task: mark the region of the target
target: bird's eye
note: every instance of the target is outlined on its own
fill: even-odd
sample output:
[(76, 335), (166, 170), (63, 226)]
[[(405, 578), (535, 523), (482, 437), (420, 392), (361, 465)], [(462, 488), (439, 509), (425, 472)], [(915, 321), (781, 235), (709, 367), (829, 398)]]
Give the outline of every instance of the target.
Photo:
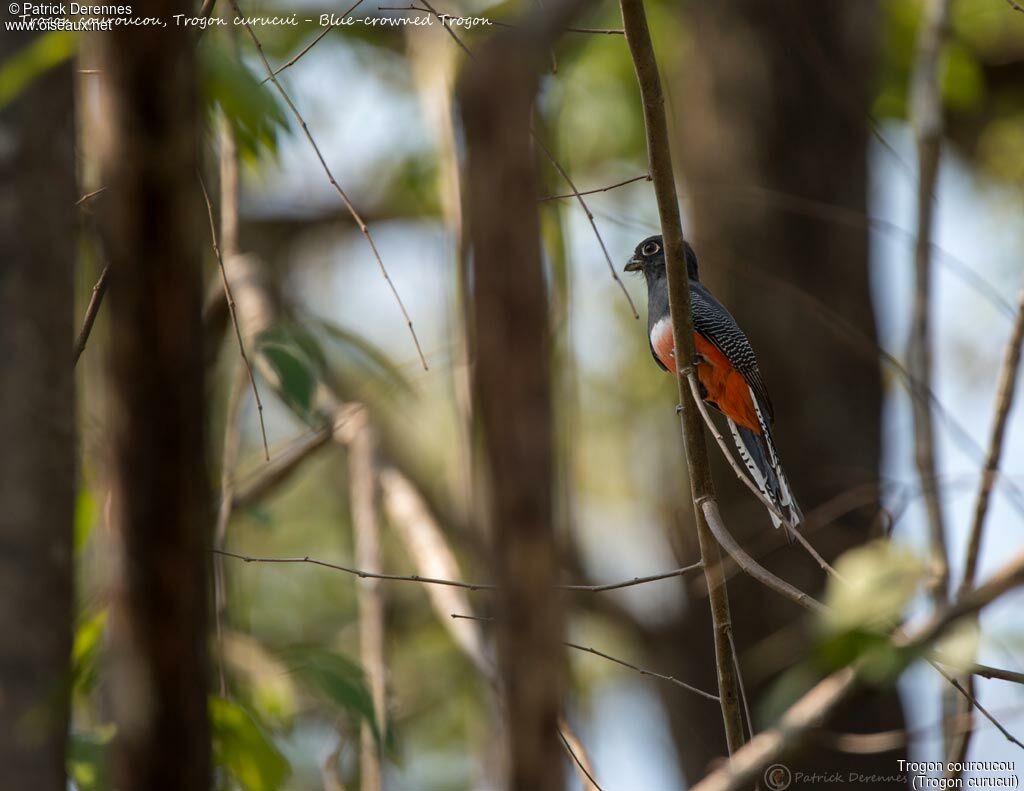
[(641, 251), (642, 255), (647, 256), (651, 256), (659, 252), (660, 246), (655, 242), (649, 242), (642, 247)]

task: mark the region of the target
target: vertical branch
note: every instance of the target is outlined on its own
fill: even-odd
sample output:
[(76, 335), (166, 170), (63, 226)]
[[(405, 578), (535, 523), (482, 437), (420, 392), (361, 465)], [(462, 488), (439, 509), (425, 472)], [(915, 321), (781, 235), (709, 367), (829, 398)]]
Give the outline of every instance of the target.
[[(127, 789), (208, 789), (210, 782), (210, 736), (207, 715), (208, 672), (209, 540), (213, 525), (205, 455), (206, 410), (202, 360), (201, 214), (195, 183), (199, 162), (195, 51), (190, 33), (184, 28), (117, 28), (101, 35), (104, 115), (110, 128), (100, 156), (106, 193), (102, 211), (110, 265), (108, 302), (110, 329), (108, 421), (111, 435), (112, 521), (120, 543), (120, 573), (111, 607), (113, 702), (117, 732), (113, 761), (116, 787)], [(185, 0), (160, 0), (147, 7), (154, 17), (191, 13)]]
[[(936, 607), (942, 607), (948, 601), (949, 575), (948, 552), (935, 449), (935, 429), (930, 396), (933, 376), (930, 304), (932, 293), (932, 235), (935, 203), (934, 196), (939, 168), (943, 122), (939, 81), (939, 61), (949, 13), (950, 0), (931, 0), (925, 5), (924, 18), (918, 41), (910, 100), (918, 154), (918, 211), (914, 258), (915, 282), (907, 355), (914, 428), (915, 459), (927, 515), (931, 568), (930, 593)], [(942, 701), (946, 753), (957, 749), (951, 725), (957, 703), (952, 691), (944, 689)], [(961, 745), (966, 744), (966, 737), (959, 737)]]
[(997, 479), (1009, 415), (1012, 408), (1024, 341), (1024, 286), (1019, 294), (1016, 319), (1004, 355), (998, 382), (993, 421), (986, 458), (973, 513), (963, 579), (960, 589), (961, 593), (973, 587), (975, 580), (983, 532), (992, 490)]
[(683, 441), (694, 506), (695, 521), (711, 606), (720, 702), (729, 753), (733, 753), (745, 742), (735, 659), (731, 639), (731, 614), (718, 548), (700, 504), (715, 497), (701, 416), (690, 398), (686, 377), (694, 368), (693, 323), (689, 300), (688, 278), (683, 255), (683, 235), (675, 187), (663, 93), (656, 60), (642, 0), (621, 0), (623, 21), (640, 88), (644, 112), (649, 160), (658, 206), (667, 262), (669, 298), (677, 360), (677, 387), (681, 404), (688, 405), (681, 413)]
[(531, 141), (530, 115), (546, 50), (582, 4), (577, 0), (550, 4), (548, 14), (533, 14), (522, 26), (493, 35), (468, 63), (459, 90), (467, 149), (465, 201), (474, 266), (469, 278), (471, 325), (475, 329), (474, 403), (482, 434), (488, 519), (493, 537), (493, 565), (498, 588), (495, 600), (499, 677), (503, 694), (508, 756), (507, 788), (556, 791), (564, 787), (558, 723), (565, 686), (564, 613), (562, 598), (555, 591), (558, 555), (553, 522), (553, 459), (549, 313), (536, 200), (538, 180)]
[(929, 0), (919, 40), (910, 98), (918, 152), (918, 215), (914, 258), (915, 284), (907, 362), (913, 382), (911, 386), (915, 439), (915, 458), (927, 512), (933, 577), (931, 594), (936, 606), (941, 606), (948, 598), (948, 558), (942, 505), (937, 483), (937, 462), (935, 456), (935, 435), (932, 408), (928, 394), (932, 388), (932, 367), (930, 302), (932, 293), (931, 238), (934, 215), (934, 195), (939, 167), (943, 124), (939, 80), (939, 58), (948, 18), (949, 0)]
[[(66, 789), (65, 765), (69, 702), (68, 669), (71, 651), (73, 607), (72, 531), (75, 496), (75, 390), (73, 368), (67, 364), (67, 339), (73, 335), (75, 239), (74, 108), (71, 67), (66, 65), (41, 74), (0, 109), (0, 176), (4, 197), (0, 204), (0, 429), (5, 451), (0, 457), (0, 628), (4, 643), (0, 656), (0, 762), (4, 787), (54, 791)], [(0, 40), (0, 63), (43, 42), (44, 33), (6, 33)]]
[[(235, 474), (238, 462), (241, 440), (239, 418), (248, 379), (243, 364), (238, 364), (232, 380), (225, 416), (225, 426), (222, 452), (220, 501), (214, 531), (213, 548), (222, 551), (226, 545), (227, 530), (235, 502)], [(215, 634), (218, 645), (218, 680), (220, 693), (223, 697), (227, 692), (226, 676), (222, 652), (223, 623), (227, 609), (227, 595), (223, 556), (216, 555), (214, 559), (214, 604)]]
[[(964, 576), (957, 594), (961, 597), (974, 587), (985, 522), (988, 511), (992, 489), (997, 478), (1009, 416), (1013, 402), (1024, 340), (1024, 288), (1022, 288), (1018, 302), (1017, 316), (1005, 351), (998, 382), (992, 429), (988, 449), (973, 513), (966, 554)], [(958, 732), (949, 736), (951, 744), (947, 754), (948, 759), (955, 764), (962, 763), (967, 754), (973, 732), (973, 702), (970, 698), (975, 690), (975, 678), (973, 674), (963, 680), (967, 693), (958, 705), (957, 711), (966, 717), (968, 727), (959, 728)]]
[[(345, 429), (348, 434), (349, 483), (356, 562), (361, 569), (377, 573), (381, 571), (379, 524), (377, 506), (376, 439), (365, 410), (360, 410)], [(385, 720), (384, 611), (379, 579), (362, 578), (358, 585), (358, 606), (361, 662), (368, 679), (378, 728), (383, 731)], [(360, 774), (362, 791), (380, 791), (382, 784), (381, 754), (372, 728), (364, 722), (361, 728)]]

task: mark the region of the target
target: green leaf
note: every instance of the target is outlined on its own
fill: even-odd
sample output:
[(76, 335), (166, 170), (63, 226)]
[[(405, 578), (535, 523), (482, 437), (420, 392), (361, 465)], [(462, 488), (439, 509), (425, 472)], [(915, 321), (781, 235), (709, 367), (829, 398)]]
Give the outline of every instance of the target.
[(97, 675), (98, 659), (102, 644), (102, 638), (107, 619), (107, 609), (103, 608), (80, 623), (75, 631), (72, 654), (72, 689), (75, 694), (86, 695), (93, 689)]
[(75, 508), (73, 542), (75, 553), (79, 552), (85, 544), (92, 532), (97, 520), (98, 509), (94, 498), (90, 490), (83, 488), (78, 491)]
[(381, 741), (381, 734), (374, 711), (373, 701), (362, 668), (347, 657), (318, 647), (304, 647), (290, 650), (288, 655), (296, 662), (295, 673), (309, 687), (319, 692), (329, 700), (354, 717), (369, 724), (379, 745)]
[(821, 620), (826, 632), (834, 635), (860, 630), (877, 633), (889, 630), (898, 622), (905, 608), (924, 580), (926, 568), (916, 556), (888, 541), (876, 541), (844, 553), (834, 565), (842, 581), (830, 577), (825, 602), (830, 607)]
[(245, 791), (276, 791), (281, 788), (292, 771), (287, 760), (251, 714), (240, 705), (219, 697), (210, 697), (209, 710), (213, 739), (213, 750), (216, 764), (226, 769)]
[(310, 354), (309, 343), (286, 325), (277, 325), (261, 333), (257, 340), (257, 348), (274, 370), (278, 378), (277, 386), (279, 394), (286, 403), (299, 417), (308, 422), (312, 411), (316, 389), (322, 368)]
[(254, 709), (267, 721), (287, 726), (291, 724), (296, 712), (296, 691), (294, 681), (279, 658), (273, 655), (262, 643), (252, 636), (231, 630), (225, 630), (222, 636), (221, 647), (223, 658)]
[[(240, 154), (251, 161), (265, 150), (276, 154), (279, 134), (288, 129), (288, 116), (281, 100), (271, 84), (262, 82), (231, 50), (222, 44), (203, 47), (201, 56), (202, 81), (208, 103), (219, 107), (233, 129)], [(209, 37), (212, 44), (216, 39)]]
[(72, 31), (52, 31), (40, 35), (5, 61), (0, 68), (0, 109), (4, 108), (12, 101), (33, 81), (49, 70), (69, 59), (75, 52), (77, 39)]
[(107, 791), (111, 786), (107, 765), (107, 751), (115, 732), (115, 725), (109, 724), (88, 732), (71, 732), (67, 760), (67, 772), (80, 791)]
[(944, 104), (953, 110), (968, 111), (980, 105), (984, 98), (985, 90), (984, 76), (981, 67), (975, 57), (966, 47), (956, 42), (950, 42), (945, 50), (941, 75), (941, 90)]

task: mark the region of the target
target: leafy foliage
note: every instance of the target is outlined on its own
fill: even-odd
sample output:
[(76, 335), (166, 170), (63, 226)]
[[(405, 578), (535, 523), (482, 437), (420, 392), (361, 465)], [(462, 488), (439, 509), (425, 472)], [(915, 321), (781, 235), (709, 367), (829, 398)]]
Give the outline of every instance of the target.
[(276, 791), (281, 788), (291, 772), (289, 763), (251, 713), (241, 705), (219, 697), (212, 697), (209, 702), (209, 710), (213, 735), (213, 750), (216, 763), (226, 769), (245, 791)]
[(318, 692), (333, 704), (359, 721), (369, 724), (379, 745), (381, 741), (381, 731), (375, 715), (373, 703), (363, 670), (358, 664), (342, 655), (317, 646), (309, 646), (291, 649), (287, 654), (294, 663), (294, 672), (310, 689)]
[(108, 725), (89, 732), (72, 733), (70, 737), (67, 766), (68, 774), (80, 791), (105, 791), (111, 787), (107, 765), (108, 748), (115, 734), (114, 725)]
[(312, 415), (317, 385), (325, 369), (325, 359), (319, 347), (306, 331), (296, 324), (281, 323), (261, 333), (257, 340), (257, 349), (271, 365), (278, 377), (278, 390), (283, 400), (302, 419), (309, 422)]
[(202, 82), (208, 103), (219, 107), (233, 130), (240, 154), (249, 161), (257, 158), (264, 150), (276, 154), (279, 134), (288, 129), (288, 116), (280, 99), (269, 84), (264, 84), (238, 57), (222, 46), (203, 47), (201, 60)]
[(39, 36), (0, 65), (0, 109), (4, 108), (12, 101), (33, 81), (52, 68), (70, 59), (76, 50), (77, 39), (74, 33), (69, 31), (52, 31)]

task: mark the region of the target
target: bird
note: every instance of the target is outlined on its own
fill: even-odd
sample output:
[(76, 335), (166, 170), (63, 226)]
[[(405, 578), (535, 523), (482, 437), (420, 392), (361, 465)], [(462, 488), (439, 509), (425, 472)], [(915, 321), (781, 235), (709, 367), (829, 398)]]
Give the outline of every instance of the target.
[[(794, 530), (803, 518), (779, 459), (772, 431), (774, 412), (752, 346), (734, 318), (700, 280), (697, 256), (690, 244), (684, 241), (684, 254), (689, 282), (689, 293), (694, 327), (695, 367), (702, 399), (725, 416), (738, 451), (755, 485)], [(676, 361), (673, 330), (670, 314), (665, 252), (662, 235), (653, 235), (640, 242), (625, 266), (625, 272), (641, 272), (646, 280), (648, 295), (648, 329), (650, 349), (655, 362), (664, 370), (676, 373)], [(775, 512), (769, 511), (774, 527), (779, 528), (784, 522)]]

